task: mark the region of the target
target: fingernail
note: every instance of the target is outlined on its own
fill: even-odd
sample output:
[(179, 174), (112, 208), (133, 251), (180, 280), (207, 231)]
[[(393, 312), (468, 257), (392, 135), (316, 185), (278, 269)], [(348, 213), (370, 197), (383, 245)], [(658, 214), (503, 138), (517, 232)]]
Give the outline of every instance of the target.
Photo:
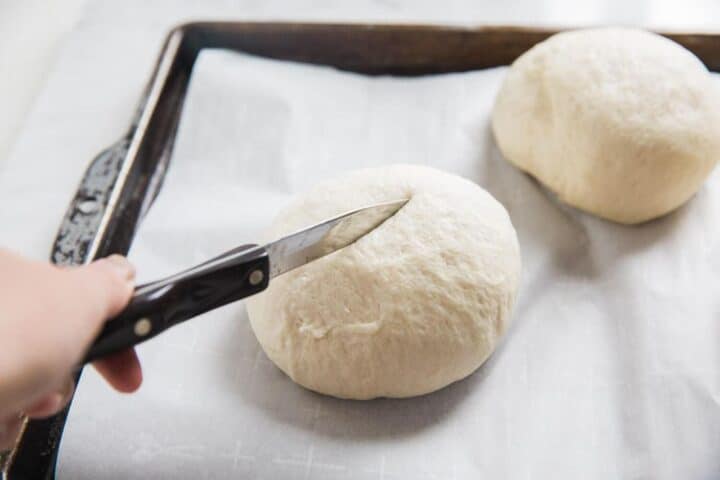
[(125, 279), (129, 281), (134, 279), (135, 275), (135, 270), (133, 265), (124, 257), (120, 255), (115, 254), (103, 259), (109, 264)]

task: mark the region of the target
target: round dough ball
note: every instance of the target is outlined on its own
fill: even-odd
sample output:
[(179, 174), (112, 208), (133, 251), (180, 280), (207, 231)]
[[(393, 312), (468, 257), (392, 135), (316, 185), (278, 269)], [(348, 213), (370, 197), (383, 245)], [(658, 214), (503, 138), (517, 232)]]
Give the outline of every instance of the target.
[(617, 222), (632, 224), (658, 217), (680, 206), (698, 190), (720, 157), (720, 80), (714, 78), (693, 54), (679, 45), (658, 35), (634, 29), (606, 28), (560, 33), (537, 45), (517, 59), (509, 70), (497, 98), (492, 115), (492, 126), (498, 146), (507, 160), (535, 177), (568, 204)]
[(469, 375), (488, 358), (509, 322), (520, 273), (520, 256), (516, 234), (506, 211), (489, 193), (470, 181), (426, 167), (400, 165), (358, 171), (321, 185), (295, 201), (274, 222), (269, 237), (274, 239), (331, 216), (366, 205), (405, 198), (411, 199), (392, 217), (352, 245), (274, 279), (266, 291), (246, 301), (252, 327), (267, 356), (294, 381), (314, 391), (342, 398), (408, 397), (432, 392)]

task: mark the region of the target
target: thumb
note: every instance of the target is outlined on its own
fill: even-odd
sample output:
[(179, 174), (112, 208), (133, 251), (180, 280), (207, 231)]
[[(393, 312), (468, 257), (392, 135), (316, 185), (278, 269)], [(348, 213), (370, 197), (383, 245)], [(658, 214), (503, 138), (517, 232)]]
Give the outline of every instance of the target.
[(135, 271), (132, 265), (123, 257), (119, 255), (113, 255), (85, 266), (66, 270), (69, 284), (73, 285), (76, 292), (82, 292), (82, 296), (84, 305), (79, 320), (85, 323), (85, 330), (88, 334), (87, 343), (93, 338), (105, 320), (118, 314), (126, 305), (132, 294)]

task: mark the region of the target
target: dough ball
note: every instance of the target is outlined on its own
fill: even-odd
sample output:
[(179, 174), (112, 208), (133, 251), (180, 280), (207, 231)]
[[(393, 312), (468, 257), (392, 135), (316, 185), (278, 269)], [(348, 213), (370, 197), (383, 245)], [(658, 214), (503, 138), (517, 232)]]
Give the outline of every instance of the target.
[(252, 327), (267, 356), (294, 381), (311, 390), (342, 398), (408, 397), (432, 392), (469, 375), (488, 358), (507, 326), (519, 281), (520, 257), (516, 234), (505, 209), (489, 193), (470, 181), (426, 167), (400, 165), (358, 171), (321, 185), (298, 199), (276, 218), (268, 237), (274, 239), (331, 216), (369, 204), (406, 198), (411, 200), (392, 217), (354, 244), (272, 280), (268, 290), (246, 301)]
[(509, 70), (497, 98), (492, 115), (492, 126), (498, 146), (507, 160), (535, 177), (568, 204), (608, 219), (629, 224), (646, 221), (669, 212), (686, 202), (700, 187), (720, 157), (720, 80), (714, 78), (692, 53), (672, 41), (651, 33), (634, 29), (606, 28), (560, 33), (537, 45), (517, 59)]

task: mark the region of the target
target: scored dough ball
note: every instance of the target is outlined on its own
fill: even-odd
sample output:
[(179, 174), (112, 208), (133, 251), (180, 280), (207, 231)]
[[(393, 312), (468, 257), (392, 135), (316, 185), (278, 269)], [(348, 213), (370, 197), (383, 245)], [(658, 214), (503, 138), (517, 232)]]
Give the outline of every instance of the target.
[(517, 59), (510, 68), (496, 100), (492, 117), (492, 126), (498, 146), (506, 159), (535, 177), (567, 203), (602, 217), (623, 223), (639, 223), (662, 215), (680, 206), (697, 191), (720, 157), (720, 95), (718, 82), (692, 53), (672, 41), (645, 31), (616, 28), (604, 28), (560, 33), (537, 45)]
[(506, 211), (489, 193), (470, 181), (426, 167), (398, 165), (357, 171), (319, 186), (295, 201), (275, 221), (268, 237), (276, 238), (340, 213), (371, 204), (406, 198), (410, 201), (376, 229), (349, 246), (272, 280), (266, 291), (246, 301), (252, 327), (267, 356), (294, 381), (314, 391), (342, 398), (408, 397), (432, 392), (469, 375), (488, 358), (509, 322), (520, 273), (520, 257), (516, 234)]

